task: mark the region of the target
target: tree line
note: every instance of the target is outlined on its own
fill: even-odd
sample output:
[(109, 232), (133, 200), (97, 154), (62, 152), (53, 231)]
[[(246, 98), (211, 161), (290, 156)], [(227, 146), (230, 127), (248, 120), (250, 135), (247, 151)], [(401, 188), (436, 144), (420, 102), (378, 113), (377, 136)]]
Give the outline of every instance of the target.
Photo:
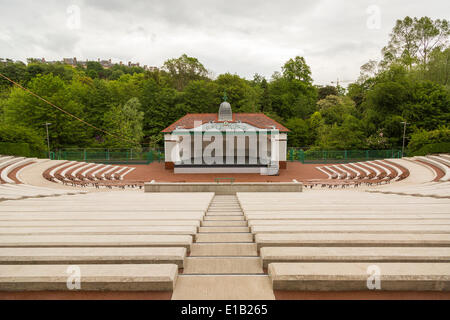
[(450, 49), (448, 43), (450, 32), (447, 20), (433, 20), (427, 17), (417, 18), (407, 17), (396, 22), (387, 45), (381, 51), (380, 61), (372, 60), (362, 66), (359, 79), (347, 87), (314, 85), (311, 70), (303, 57), (298, 56), (288, 60), (268, 79), (256, 73), (251, 81), (236, 74), (225, 73), (213, 78), (201, 61), (185, 54), (178, 58), (168, 59), (161, 68), (152, 71), (117, 64), (106, 70), (99, 62), (88, 62), (85, 68), (80, 65), (75, 67), (61, 63), (48, 64), (35, 61), (27, 63), (5, 59), (0, 59), (0, 72), (45, 99), (94, 126), (86, 126), (0, 77), (0, 142), (25, 142), (45, 151), (45, 123), (50, 123), (49, 132), (52, 150), (73, 147), (136, 148), (146, 147), (155, 148), (163, 146), (163, 138), (160, 131), (187, 113), (216, 113), (225, 90), (234, 112), (261, 112), (281, 123), (291, 130), (288, 140), (289, 146), (311, 149), (385, 149), (401, 146), (403, 130), (402, 122), (407, 121), (407, 141), (415, 151), (430, 143), (450, 143), (448, 123), (450, 119)]

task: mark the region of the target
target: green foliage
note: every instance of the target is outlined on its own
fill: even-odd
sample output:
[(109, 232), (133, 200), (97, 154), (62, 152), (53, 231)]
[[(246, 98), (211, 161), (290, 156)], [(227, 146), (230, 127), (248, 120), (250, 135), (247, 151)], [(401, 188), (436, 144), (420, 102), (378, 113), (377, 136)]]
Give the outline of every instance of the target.
[(45, 146), (45, 123), (49, 122), (50, 145), (52, 150), (70, 147), (88, 148), (93, 147), (162, 147), (163, 141), (162, 130), (187, 113), (216, 113), (225, 91), (234, 112), (261, 112), (291, 129), (288, 139), (289, 146), (304, 147), (310, 149), (382, 149), (397, 148), (402, 145), (403, 127), (402, 122), (407, 121), (406, 137), (410, 150), (418, 150), (426, 145), (444, 142), (444, 136), (427, 136), (421, 140), (419, 132), (433, 130), (450, 122), (450, 49), (448, 45), (448, 21), (406, 17), (397, 21), (383, 54), (383, 61), (370, 60), (362, 66), (358, 81), (349, 85), (346, 91), (342, 86), (313, 86), (311, 71), (304, 58), (299, 56), (288, 60), (268, 80), (256, 73), (251, 81), (231, 73), (220, 74), (214, 79), (198, 59), (186, 55), (166, 61), (160, 70), (149, 71), (139, 67), (116, 64), (107, 69), (95, 60), (75, 67), (61, 63), (44, 63), (31, 59), (28, 64), (0, 59), (0, 72), (58, 106), (98, 128), (104, 129), (121, 137), (116, 138), (80, 122), (0, 78), (0, 120), (3, 124), (32, 130), (40, 142), (16, 140), (10, 142), (24, 142), (41, 149)]
[[(420, 130), (417, 131), (411, 135), (411, 139), (408, 145), (408, 148), (411, 153), (415, 154), (421, 150), (420, 153), (424, 152), (422, 149), (427, 150), (434, 147), (425, 147), (431, 145), (442, 143), (450, 143), (450, 128), (446, 127), (442, 127), (438, 129), (430, 131)], [(449, 150), (445, 151), (438, 151), (441, 152), (449, 152)]]
[(31, 156), (40, 157), (44, 152), (46, 147), (44, 137), (39, 135), (37, 132), (29, 128), (23, 127), (16, 125), (11, 125), (3, 123), (0, 123), (0, 154), (10, 155)]
[(448, 153), (450, 153), (450, 142), (439, 142), (441, 143), (436, 143), (426, 144), (424, 145), (419, 149), (413, 152), (411, 152), (407, 155), (414, 156), (423, 156), (431, 154)]
[(105, 113), (104, 120), (105, 128), (113, 134), (121, 137), (128, 141), (121, 141), (111, 136), (106, 136), (105, 146), (110, 147), (114, 147), (131, 148), (139, 144), (143, 136), (143, 124), (144, 114), (141, 110), (141, 104), (137, 98), (132, 98), (123, 105), (113, 105), (109, 111)]

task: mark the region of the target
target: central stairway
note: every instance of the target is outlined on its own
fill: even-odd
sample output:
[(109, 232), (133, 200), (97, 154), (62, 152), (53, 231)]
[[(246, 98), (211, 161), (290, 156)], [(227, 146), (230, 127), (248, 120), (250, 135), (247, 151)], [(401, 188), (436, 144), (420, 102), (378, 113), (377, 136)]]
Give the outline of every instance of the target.
[(199, 229), (191, 249), (191, 255), (185, 258), (183, 274), (179, 275), (172, 298), (179, 299), (274, 299), (272, 288), (269, 278), (263, 271), (261, 259), (258, 255), (256, 244), (250, 231), (237, 198), (235, 195), (216, 195), (213, 199)]

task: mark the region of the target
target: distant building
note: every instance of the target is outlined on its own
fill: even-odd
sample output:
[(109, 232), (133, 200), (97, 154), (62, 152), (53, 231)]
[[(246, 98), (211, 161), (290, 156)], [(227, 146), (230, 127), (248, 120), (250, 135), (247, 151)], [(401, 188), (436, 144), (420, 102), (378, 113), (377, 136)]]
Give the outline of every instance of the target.
[[(75, 67), (80, 66), (86, 68), (89, 61), (87, 58), (85, 61), (80, 61), (75, 57), (71, 58), (65, 58), (61, 61), (46, 61), (45, 58), (27, 58), (27, 63), (39, 63), (52, 64), (61, 63)], [(102, 60), (98, 57), (97, 62), (101, 64), (103, 68), (108, 69), (112, 67), (118, 63), (113, 63), (111, 58), (107, 60)], [(158, 67), (144, 65), (143, 69), (147, 71), (151, 71), (153, 72), (158, 70)], [(141, 67), (139, 62), (134, 63), (128, 60), (127, 67)], [(122, 66), (124, 65), (121, 60), (118, 65)]]

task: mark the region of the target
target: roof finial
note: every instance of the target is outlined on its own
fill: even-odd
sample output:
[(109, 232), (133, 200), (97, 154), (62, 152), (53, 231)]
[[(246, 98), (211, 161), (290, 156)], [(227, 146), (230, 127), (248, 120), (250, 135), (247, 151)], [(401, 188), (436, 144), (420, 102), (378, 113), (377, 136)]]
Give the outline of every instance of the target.
[(224, 89), (224, 93), (223, 100), (226, 101), (227, 101), (226, 89), (225, 91)]

